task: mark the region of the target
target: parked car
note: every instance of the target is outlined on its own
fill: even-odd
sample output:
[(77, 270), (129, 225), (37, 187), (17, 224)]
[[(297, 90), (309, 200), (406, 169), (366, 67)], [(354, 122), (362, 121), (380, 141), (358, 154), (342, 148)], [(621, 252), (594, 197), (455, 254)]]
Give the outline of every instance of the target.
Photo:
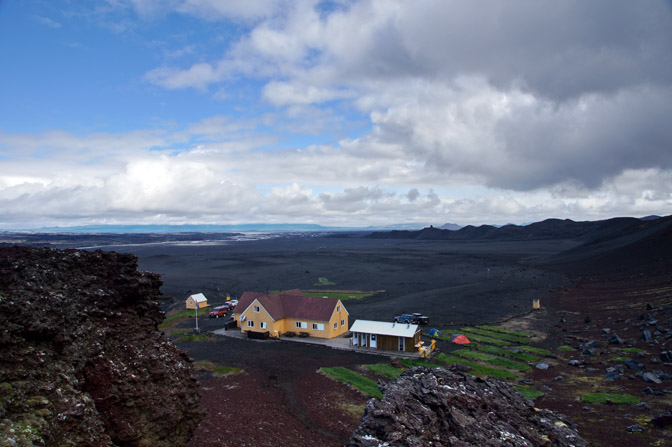
[(417, 324), (422, 325), (427, 325), (429, 321), (429, 317), (426, 316), (420, 313), (413, 313), (412, 315), (415, 319)]
[(209, 318), (215, 318), (224, 317), (226, 316), (228, 311), (228, 307), (226, 308), (221, 308), (217, 310), (213, 310), (209, 315)]
[(413, 324), (417, 324), (424, 325), (428, 324), (429, 318), (426, 316), (419, 313), (415, 313), (411, 314), (402, 314), (395, 317), (394, 320), (396, 323)]
[(415, 324), (414, 318), (413, 315), (409, 314), (402, 314), (395, 317), (394, 320), (396, 323), (400, 323), (411, 324), (411, 323)]

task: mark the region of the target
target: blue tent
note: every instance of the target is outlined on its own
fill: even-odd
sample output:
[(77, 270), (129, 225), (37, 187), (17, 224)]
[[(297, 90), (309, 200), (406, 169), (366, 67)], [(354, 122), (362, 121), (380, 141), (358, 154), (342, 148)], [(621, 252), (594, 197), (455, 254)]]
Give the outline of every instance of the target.
[(440, 331), (439, 330), (435, 328), (432, 328), (428, 330), (427, 333), (429, 336), (438, 336), (440, 337), (442, 335)]

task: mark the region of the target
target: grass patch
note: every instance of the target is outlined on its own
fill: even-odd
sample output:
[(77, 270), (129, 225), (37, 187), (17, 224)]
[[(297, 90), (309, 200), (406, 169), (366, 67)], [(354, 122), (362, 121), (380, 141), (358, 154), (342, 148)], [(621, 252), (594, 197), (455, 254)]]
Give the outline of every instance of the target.
[(199, 370), (212, 372), (214, 377), (224, 377), (230, 375), (236, 374), (240, 374), (244, 372), (243, 370), (239, 368), (217, 365), (212, 362), (208, 361), (196, 361), (195, 364), (195, 369)]
[(528, 337), (524, 337), (512, 335), (504, 333), (481, 329), (473, 327), (467, 327), (465, 328), (461, 328), (462, 331), (468, 331), (468, 332), (497, 339), (505, 340), (510, 342), (522, 344), (528, 344), (532, 342)]
[(384, 291), (381, 290), (373, 291), (359, 291), (337, 290), (328, 291), (314, 290), (303, 290), (303, 293), (308, 296), (321, 297), (327, 296), (325, 297), (340, 299), (341, 301), (356, 300), (362, 299), (376, 294)]
[(525, 398), (534, 400), (535, 399), (545, 394), (542, 392), (529, 387), (517, 385), (514, 385), (514, 389), (515, 389), (525, 397)]
[[(162, 330), (168, 329), (173, 327), (180, 323), (189, 319), (195, 319), (195, 314), (196, 312), (192, 309), (187, 309), (181, 311), (173, 312), (167, 315), (163, 322), (159, 325), (159, 329)], [(207, 312), (209, 312), (209, 309), (198, 309), (198, 314), (200, 318)]]
[(335, 283), (331, 282), (326, 278), (322, 277), (319, 277), (318, 279), (318, 283), (314, 284), (314, 285), (318, 286), (335, 285)]
[(209, 333), (201, 333), (203, 334), (183, 335), (175, 338), (176, 341), (182, 342), (187, 341), (192, 342), (203, 341), (207, 341), (212, 339), (212, 335)]
[(542, 355), (546, 355), (551, 354), (551, 351), (545, 349), (529, 346), (520, 346), (519, 349), (523, 351), (535, 354)]
[(510, 330), (505, 329), (487, 325), (478, 325), (477, 328), (491, 331), (496, 332), (500, 332), (504, 334), (512, 335), (517, 337), (521, 337), (532, 338), (533, 336), (532, 334), (528, 333)]
[(628, 348), (622, 348), (621, 351), (627, 353), (636, 353), (634, 354), (645, 353), (646, 351), (646, 350), (639, 348), (630, 347)]
[(364, 404), (357, 405), (353, 404), (340, 404), (339, 406), (345, 413), (349, 415), (355, 419), (360, 420), (365, 410), (366, 405)]
[(396, 360), (398, 360), (406, 367), (423, 366), (429, 368), (438, 368), (443, 366), (433, 363), (431, 363), (424, 359), (414, 359), (400, 358)]
[(628, 357), (622, 357), (618, 356), (620, 357), (613, 357), (609, 360), (616, 362), (625, 362), (630, 360), (630, 358)]
[(473, 375), (483, 376), (487, 376), (495, 378), (508, 379), (514, 379), (518, 377), (517, 375), (509, 371), (502, 369), (485, 366), (465, 359), (440, 353), (433, 359), (448, 365), (452, 365), (456, 363), (460, 364), (470, 369), (469, 373)]
[(523, 372), (528, 371), (532, 368), (529, 365), (496, 356), (481, 352), (469, 349), (459, 349), (452, 352), (455, 355), (491, 364), (492, 365), (498, 366)]
[(572, 347), (567, 345), (562, 345), (557, 348), (560, 351), (574, 351), (576, 350)]
[[(468, 338), (472, 341), (476, 341), (477, 342), (490, 344), (498, 346), (510, 346), (511, 342), (504, 340), (496, 338), (481, 335), (474, 333), (469, 332), (471, 331), (463, 331)], [(441, 337), (443, 339), (450, 341), (450, 337), (445, 338)]]
[(352, 385), (363, 393), (373, 397), (381, 398), (382, 394), (376, 382), (361, 375), (345, 367), (324, 367), (319, 369), (319, 371), (340, 382)]
[(527, 362), (537, 362), (539, 359), (539, 357), (524, 353), (520, 352), (513, 352), (507, 349), (502, 348), (494, 346), (474, 343), (469, 344), (471, 345), (466, 345), (466, 347), (491, 354), (507, 357)]
[(365, 368), (377, 374), (379, 374), (392, 379), (400, 376), (403, 371), (388, 364), (369, 364), (364, 366)]
[(634, 404), (639, 403), (639, 399), (633, 395), (625, 394), (599, 393), (589, 393), (581, 396), (581, 401), (588, 403), (602, 403), (625, 404)]
[[(464, 335), (465, 335), (472, 341), (500, 346), (509, 346), (511, 343), (507, 341), (485, 336), (480, 335), (466, 331), (464, 331)], [(452, 335), (443, 335), (439, 336), (430, 336), (433, 338), (439, 339), (450, 342)], [(428, 336), (430, 335), (424, 334)]]

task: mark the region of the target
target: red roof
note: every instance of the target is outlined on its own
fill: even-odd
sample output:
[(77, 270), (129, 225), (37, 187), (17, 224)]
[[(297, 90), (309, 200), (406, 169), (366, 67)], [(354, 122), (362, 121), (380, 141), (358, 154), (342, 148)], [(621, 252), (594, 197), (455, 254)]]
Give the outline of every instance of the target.
[(302, 319), (316, 321), (329, 321), (339, 300), (335, 298), (324, 298), (305, 296), (301, 290), (296, 289), (279, 293), (253, 292), (247, 291), (243, 293), (234, 311), (237, 313), (242, 313), (257, 299), (275, 321), (285, 318), (289, 318)]

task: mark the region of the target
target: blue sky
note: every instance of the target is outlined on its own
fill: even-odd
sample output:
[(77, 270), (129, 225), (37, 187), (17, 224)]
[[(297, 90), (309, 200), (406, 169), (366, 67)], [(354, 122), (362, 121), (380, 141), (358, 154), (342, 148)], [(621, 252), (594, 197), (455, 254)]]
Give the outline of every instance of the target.
[(672, 9), (668, 1), (483, 1), (291, 1), (176, 0), (20, 1), (0, 0), (0, 28), (0, 229), (97, 224), (232, 224), (256, 222), (361, 226), (397, 223), (440, 224), (523, 223), (552, 217), (590, 220), (629, 215), (670, 214), (672, 198), (672, 54)]

